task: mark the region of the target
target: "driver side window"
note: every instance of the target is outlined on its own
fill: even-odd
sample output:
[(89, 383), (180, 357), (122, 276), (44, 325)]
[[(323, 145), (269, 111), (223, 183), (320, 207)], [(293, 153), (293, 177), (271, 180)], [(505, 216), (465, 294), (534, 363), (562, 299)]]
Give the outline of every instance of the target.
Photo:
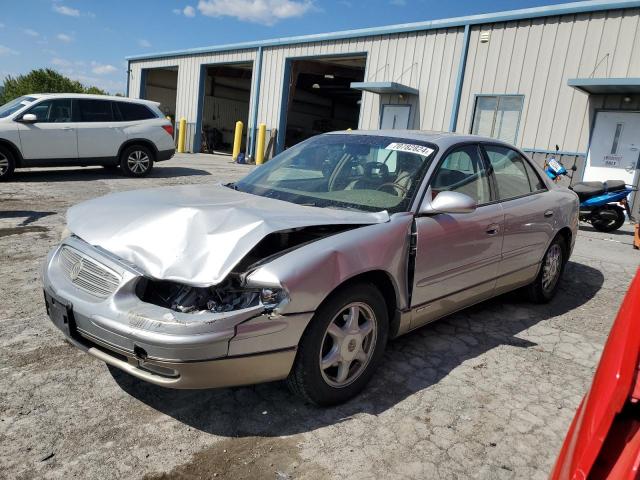
[(437, 169), (430, 183), (434, 197), (441, 191), (453, 191), (463, 193), (474, 199), (479, 206), (491, 201), (488, 178), (478, 145), (467, 145), (449, 152)]
[(62, 123), (71, 122), (71, 99), (56, 99), (54, 100), (46, 100), (32, 107), (27, 113), (35, 115), (38, 123)]

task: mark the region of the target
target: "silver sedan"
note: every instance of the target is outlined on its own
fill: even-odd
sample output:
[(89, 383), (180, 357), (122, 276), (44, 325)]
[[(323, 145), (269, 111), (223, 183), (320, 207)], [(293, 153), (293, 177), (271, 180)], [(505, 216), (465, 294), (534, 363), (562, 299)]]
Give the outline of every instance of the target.
[(317, 136), (285, 151), (238, 182), (225, 185), (178, 186), (118, 193), (84, 202), (67, 211), (68, 236), (47, 256), (43, 277), (46, 306), (50, 318), (72, 344), (103, 361), (147, 382), (174, 388), (224, 387), (285, 379), (294, 392), (321, 406), (346, 401), (363, 389), (380, 364), (387, 341), (477, 302), (522, 287), (535, 303), (552, 300), (576, 239), (579, 201), (573, 192), (555, 185), (518, 149), (494, 139), (443, 133), (391, 131), (333, 133)]

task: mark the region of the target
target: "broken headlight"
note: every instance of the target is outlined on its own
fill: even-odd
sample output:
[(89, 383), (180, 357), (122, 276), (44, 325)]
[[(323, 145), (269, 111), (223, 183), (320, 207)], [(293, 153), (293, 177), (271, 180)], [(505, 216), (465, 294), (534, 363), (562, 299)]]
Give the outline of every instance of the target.
[(209, 287), (195, 287), (173, 282), (148, 280), (138, 290), (138, 295), (143, 301), (184, 313), (207, 311), (217, 313), (229, 312), (252, 307), (262, 304), (267, 308), (273, 308), (285, 298), (282, 290), (274, 289), (245, 288), (230, 279), (218, 285)]

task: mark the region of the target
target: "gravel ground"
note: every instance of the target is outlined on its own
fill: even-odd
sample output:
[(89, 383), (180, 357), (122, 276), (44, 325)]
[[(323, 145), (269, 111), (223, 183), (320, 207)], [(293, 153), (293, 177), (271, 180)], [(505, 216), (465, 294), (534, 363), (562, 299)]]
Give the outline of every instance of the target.
[(46, 317), (40, 283), (40, 265), (48, 250), (56, 244), (64, 227), (64, 213), (71, 204), (111, 192), (160, 185), (232, 181), (253, 168), (230, 163), (229, 156), (183, 155), (158, 165), (149, 179), (127, 179), (98, 168), (18, 171), (14, 182), (0, 185), (0, 478), (20, 479), (43, 478), (244, 478), (307, 479), (336, 478), (547, 478), (574, 412), (591, 379), (611, 323), (640, 258), (640, 252), (632, 250), (631, 228), (605, 235), (583, 227), (556, 300), (546, 306), (530, 305), (517, 294), (507, 294), (425, 327), (390, 343), (384, 364), (364, 394), (342, 406), (326, 409), (311, 407), (290, 394), (280, 382), (243, 388), (196, 391), (172, 391), (142, 383), (67, 345)]

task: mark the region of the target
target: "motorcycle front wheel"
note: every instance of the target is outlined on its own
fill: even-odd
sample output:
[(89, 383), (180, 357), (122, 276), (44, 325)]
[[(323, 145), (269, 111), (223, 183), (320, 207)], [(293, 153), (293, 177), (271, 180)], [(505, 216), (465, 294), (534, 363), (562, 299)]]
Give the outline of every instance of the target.
[[(622, 208), (615, 206), (606, 206), (592, 212), (591, 217), (591, 225), (597, 230), (603, 232), (610, 232), (619, 229), (624, 224), (625, 218), (624, 210)], [(610, 218), (612, 214), (616, 214), (614, 218)], [(601, 216), (601, 212), (605, 213), (605, 215)]]

